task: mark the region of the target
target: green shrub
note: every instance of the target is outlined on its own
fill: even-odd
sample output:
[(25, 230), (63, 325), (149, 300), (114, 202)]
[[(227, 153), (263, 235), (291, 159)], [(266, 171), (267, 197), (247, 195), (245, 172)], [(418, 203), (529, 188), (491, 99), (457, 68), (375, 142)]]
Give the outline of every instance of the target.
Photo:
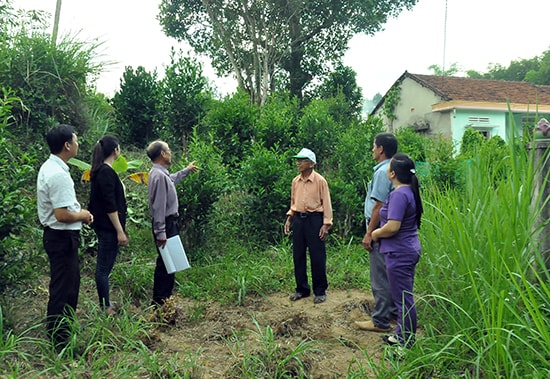
[(288, 157), (292, 152), (279, 153), (275, 150), (266, 148), (257, 144), (252, 147), (250, 155), (244, 159), (240, 167), (236, 181), (237, 188), (251, 195), (244, 209), (244, 223), (242, 227), (245, 239), (251, 239), (257, 242), (264, 242), (274, 243), (279, 241), (282, 234), (282, 223), (290, 204), (291, 181), (297, 173)]
[(269, 149), (276, 148), (283, 150), (283, 151), (295, 148), (293, 140), (296, 134), (299, 115), (299, 101), (296, 99), (290, 99), (288, 94), (276, 93), (268, 98), (266, 104), (260, 109), (260, 113), (256, 125), (256, 133), (258, 141), (264, 146)]
[(419, 161), (423, 162), (426, 161), (427, 155), (427, 150), (431, 144), (431, 141), (426, 137), (422, 135), (417, 132), (411, 127), (404, 127), (397, 130), (395, 134), (398, 140), (399, 145), (398, 151), (407, 154), (415, 161)]
[(156, 71), (150, 72), (146, 71), (144, 67), (138, 66), (135, 70), (127, 66), (121, 79), (120, 91), (116, 92), (112, 100), (117, 121), (117, 127), (114, 131), (120, 136), (126, 145), (132, 145), (141, 148), (145, 147), (149, 142), (157, 137), (156, 110), (157, 97), (159, 84), (157, 81), (157, 75)]
[(219, 148), (223, 158), (223, 163), (232, 167), (236, 167), (245, 156), (248, 155), (250, 147), (256, 138), (254, 126), (258, 116), (258, 108), (250, 102), (250, 97), (245, 93), (240, 91), (213, 105), (203, 118), (198, 128), (198, 132), (201, 137)]
[(165, 75), (158, 85), (158, 101), (156, 105), (156, 113), (160, 129), (157, 134), (171, 145), (182, 146), (182, 150), (186, 152), (193, 129), (207, 110), (210, 102), (210, 97), (208, 86), (208, 79), (203, 75), (202, 66), (196, 59), (171, 51), (170, 64), (165, 69)]
[(379, 119), (372, 118), (363, 122), (352, 122), (341, 135), (330, 158), (330, 169), (325, 175), (329, 185), (334, 213), (334, 223), (332, 232), (344, 238), (349, 234), (360, 236), (364, 235), (365, 220), (363, 206), (367, 190), (367, 184), (373, 176), (373, 168), (376, 163), (372, 157), (372, 144), (374, 140), (374, 136), (383, 130)]
[(333, 210), (333, 226), (330, 232), (346, 240), (351, 232), (357, 236), (364, 234), (365, 228), (365, 220), (363, 206), (365, 198), (365, 194), (361, 194), (357, 192), (354, 182), (350, 182), (333, 172), (329, 172), (325, 177), (329, 185)]
[(74, 125), (78, 134), (82, 135), (88, 129), (91, 119), (86, 101), (88, 92), (87, 79), (98, 74), (102, 67), (101, 63), (94, 62), (99, 44), (80, 41), (70, 36), (64, 36), (55, 44), (51, 44), (51, 36), (43, 31), (50, 26), (45, 23), (41, 25), (34, 25), (36, 29), (27, 29), (23, 25), (19, 30), (15, 30), (6, 38), (0, 37), (0, 82), (4, 86), (12, 88), (22, 102), (14, 104), (13, 113), (15, 117), (11, 130), (20, 139), (31, 142), (36, 136), (44, 135), (53, 124), (64, 123)]
[(466, 128), (462, 137), (460, 148), (460, 156), (464, 159), (470, 159), (478, 155), (480, 149), (484, 144), (486, 142), (486, 138), (478, 131), (471, 127)]
[(11, 114), (12, 104), (19, 101), (11, 91), (3, 90), (3, 95), (0, 99), (0, 204), (2, 204), (2, 211), (0, 217), (0, 290), (11, 283), (18, 281), (23, 277), (27, 277), (33, 272), (26, 269), (33, 266), (31, 258), (33, 250), (21, 248), (25, 241), (15, 236), (36, 225), (36, 212), (35, 195), (33, 191), (35, 187), (37, 158), (32, 147), (23, 148), (18, 142), (16, 137), (7, 130), (8, 125), (13, 121)]
[(229, 189), (229, 179), (228, 170), (222, 163), (222, 153), (220, 149), (201, 139), (195, 133), (189, 145), (189, 159), (183, 159), (170, 170), (174, 171), (187, 166), (188, 161), (196, 161), (196, 165), (200, 168), (198, 173), (191, 174), (176, 186), (178, 192), (179, 202), (180, 225), (183, 239), (185, 246), (196, 247), (205, 242), (206, 230), (209, 220), (209, 215), (213, 206), (220, 196)]
[(428, 174), (426, 183), (421, 183), (425, 187), (429, 186), (430, 191), (433, 187), (443, 190), (450, 188), (454, 188), (459, 189), (464, 183), (465, 166), (462, 160), (455, 158), (455, 147), (452, 139), (440, 135), (432, 140), (432, 144), (428, 150), (427, 155)]
[(344, 129), (343, 125), (336, 122), (330, 113), (329, 104), (331, 100), (314, 100), (302, 110), (302, 115), (299, 121), (299, 127), (296, 138), (296, 153), (302, 148), (308, 148), (315, 152), (317, 159), (317, 169), (324, 171), (330, 161), (330, 157), (336, 146), (341, 133)]

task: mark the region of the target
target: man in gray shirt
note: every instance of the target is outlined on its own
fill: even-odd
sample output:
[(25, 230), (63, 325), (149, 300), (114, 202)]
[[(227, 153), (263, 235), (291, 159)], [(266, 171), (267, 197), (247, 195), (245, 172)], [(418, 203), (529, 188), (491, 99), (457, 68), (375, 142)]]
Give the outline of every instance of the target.
[(173, 174), (169, 173), (168, 168), (171, 163), (171, 150), (166, 142), (158, 140), (151, 143), (146, 151), (153, 164), (148, 176), (148, 189), (149, 207), (152, 218), (153, 233), (158, 253), (155, 268), (152, 305), (161, 306), (172, 294), (175, 281), (175, 273), (168, 274), (158, 248), (166, 245), (167, 239), (179, 234), (178, 213), (179, 204), (175, 185), (192, 172), (197, 172), (199, 168), (195, 165), (195, 161), (191, 162), (187, 167)]
[(373, 180), (369, 183), (365, 204), (366, 232), (362, 242), (363, 246), (369, 251), (370, 265), (370, 278), (372, 291), (375, 302), (371, 316), (372, 320), (364, 321), (356, 321), (357, 327), (364, 330), (379, 332), (387, 332), (391, 330), (390, 319), (397, 319), (397, 309), (393, 302), (386, 272), (385, 258), (383, 254), (379, 252), (379, 243), (372, 241), (372, 232), (379, 227), (380, 221), (379, 211), (392, 189), (392, 182), (388, 179), (386, 171), (392, 157), (397, 151), (398, 141), (392, 133), (380, 133), (375, 136), (372, 149), (373, 157), (378, 163), (374, 168)]

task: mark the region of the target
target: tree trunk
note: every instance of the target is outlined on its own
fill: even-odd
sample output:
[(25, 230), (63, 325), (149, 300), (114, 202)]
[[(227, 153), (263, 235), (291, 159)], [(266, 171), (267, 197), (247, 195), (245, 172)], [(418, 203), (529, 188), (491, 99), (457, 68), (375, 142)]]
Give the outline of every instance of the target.
[(302, 65), (302, 60), (304, 56), (302, 37), (302, 27), (300, 21), (300, 11), (292, 7), (292, 2), (289, 0), (287, 8), (289, 12), (288, 23), (289, 21), (289, 32), (291, 44), (290, 49), (291, 49), (289, 58), (284, 68), (289, 72), (289, 90), (291, 95), (297, 97), (301, 101), (303, 97), (302, 91), (306, 83), (311, 80), (311, 75), (303, 70)]

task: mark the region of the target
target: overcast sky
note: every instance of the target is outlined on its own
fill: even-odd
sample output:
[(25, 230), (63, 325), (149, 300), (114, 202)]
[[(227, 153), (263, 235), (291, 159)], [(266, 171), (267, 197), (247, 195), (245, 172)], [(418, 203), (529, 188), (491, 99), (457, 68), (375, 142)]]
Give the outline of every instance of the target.
[[(403, 11), (398, 18), (389, 20), (383, 31), (373, 36), (358, 36), (350, 41), (349, 49), (344, 58), (344, 63), (356, 70), (358, 83), (365, 97), (371, 99), (377, 93), (384, 94), (405, 70), (418, 74), (431, 74), (429, 66), (435, 64), (447, 68), (454, 62), (464, 70), (486, 72), (489, 64), (509, 65), (512, 60), (533, 58), (540, 55), (550, 48), (550, 0), (420, 0), (412, 11)], [(102, 59), (115, 62), (102, 74), (97, 83), (98, 90), (110, 96), (119, 88), (120, 79), (126, 66), (142, 66), (151, 71), (156, 68), (159, 73), (164, 73), (163, 67), (169, 62), (169, 53), (172, 46), (186, 49), (185, 45), (165, 36), (156, 20), (160, 0), (62, 0), (59, 34), (77, 34), (81, 39), (102, 41)], [(47, 10), (53, 17), (57, 0), (12, 0), (15, 8)], [(234, 92), (235, 83), (231, 78), (216, 79), (213, 71), (204, 59), (205, 74), (211, 78), (222, 93)]]

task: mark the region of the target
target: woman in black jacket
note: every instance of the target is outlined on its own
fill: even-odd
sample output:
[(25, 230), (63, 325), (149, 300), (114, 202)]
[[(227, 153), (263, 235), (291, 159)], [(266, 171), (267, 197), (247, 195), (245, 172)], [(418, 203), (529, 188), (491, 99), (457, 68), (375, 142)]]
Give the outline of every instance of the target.
[(91, 189), (89, 209), (94, 216), (93, 226), (98, 238), (98, 246), (95, 278), (100, 305), (107, 315), (113, 315), (117, 312), (111, 305), (109, 297), (109, 277), (118, 254), (120, 246), (128, 246), (128, 237), (125, 230), (127, 208), (123, 184), (118, 175), (112, 168), (112, 164), (120, 156), (120, 146), (117, 137), (110, 135), (105, 135), (95, 146), (93, 152), (93, 159), (91, 171)]

